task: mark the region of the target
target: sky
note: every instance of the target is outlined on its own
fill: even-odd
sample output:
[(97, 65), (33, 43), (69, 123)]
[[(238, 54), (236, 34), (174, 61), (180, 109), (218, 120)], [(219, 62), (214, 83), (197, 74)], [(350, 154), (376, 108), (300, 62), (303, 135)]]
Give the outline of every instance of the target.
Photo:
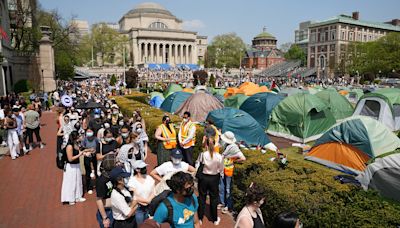
[[(268, 32), (274, 35), (278, 40), (278, 45), (288, 42), (294, 42), (294, 32), (298, 27), (299, 23), (307, 20), (320, 21), (342, 14), (350, 15), (354, 11), (359, 11), (361, 20), (386, 22), (400, 17), (400, 0), (300, 0), (278, 0), (274, 1), (266, 0), (152, 0), (163, 6), (178, 18), (184, 21), (184, 29), (191, 31), (197, 31), (199, 35), (208, 36), (209, 43), (215, 35), (234, 32), (243, 39), (245, 43), (250, 44), (253, 37), (260, 33), (265, 25)], [(76, 17), (77, 19), (86, 20), (91, 24), (101, 22), (110, 22), (117, 23), (123, 15), (140, 3), (149, 1), (121, 0), (39, 0), (41, 7), (47, 10), (57, 9), (66, 20)]]

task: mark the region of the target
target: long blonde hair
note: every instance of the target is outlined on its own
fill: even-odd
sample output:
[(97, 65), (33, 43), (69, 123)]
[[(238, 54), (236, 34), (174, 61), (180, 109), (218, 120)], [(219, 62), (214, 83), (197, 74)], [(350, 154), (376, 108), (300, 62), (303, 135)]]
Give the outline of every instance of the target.
[(212, 159), (215, 152), (215, 146), (214, 137), (207, 137), (205, 143), (204, 147), (207, 148), (210, 154), (210, 156)]

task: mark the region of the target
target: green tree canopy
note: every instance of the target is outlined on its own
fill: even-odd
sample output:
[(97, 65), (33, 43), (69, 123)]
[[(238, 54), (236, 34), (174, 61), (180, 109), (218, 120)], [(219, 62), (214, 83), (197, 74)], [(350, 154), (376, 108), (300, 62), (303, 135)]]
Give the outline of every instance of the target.
[(294, 44), (295, 45), (291, 45), (290, 49), (284, 54), (285, 59), (290, 60), (301, 60), (301, 64), (304, 65), (305, 65), (306, 61), (306, 55), (304, 51), (298, 45)]
[(241, 38), (234, 33), (227, 33), (229, 34), (224, 34), (216, 36), (208, 47), (207, 50), (207, 59), (206, 61), (207, 67), (216, 67), (220, 68), (224, 66), (228, 68), (239, 67), (240, 59), (244, 57), (244, 53), (246, 46)]

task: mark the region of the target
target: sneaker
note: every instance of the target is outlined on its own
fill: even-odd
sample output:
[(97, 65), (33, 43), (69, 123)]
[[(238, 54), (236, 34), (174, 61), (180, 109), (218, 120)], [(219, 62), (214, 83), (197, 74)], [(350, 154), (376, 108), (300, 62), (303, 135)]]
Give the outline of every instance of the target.
[(76, 199), (76, 202), (85, 202), (86, 200), (86, 199), (82, 197), (83, 198)]
[(218, 204), (217, 206), (217, 210), (218, 208), (219, 210), (225, 207), (225, 205), (223, 204)]
[(30, 145), (28, 151), (32, 151), (33, 149), (32, 145)]
[(88, 193), (89, 195), (93, 194), (93, 190), (89, 190)]
[(76, 202), (69, 202), (69, 206), (70, 204), (71, 206), (76, 204), (74, 203)]
[(219, 225), (220, 221), (221, 221), (220, 217), (217, 217), (217, 221), (214, 221), (214, 225), (217, 225), (215, 226)]
[(230, 213), (229, 209), (227, 208), (229, 207), (224, 207), (221, 212), (224, 214)]
[(44, 148), (44, 144), (42, 143), (40, 143), (40, 149), (43, 149)]
[(30, 151), (27, 150), (25, 146), (24, 145), (23, 150), (24, 154), (26, 154)]

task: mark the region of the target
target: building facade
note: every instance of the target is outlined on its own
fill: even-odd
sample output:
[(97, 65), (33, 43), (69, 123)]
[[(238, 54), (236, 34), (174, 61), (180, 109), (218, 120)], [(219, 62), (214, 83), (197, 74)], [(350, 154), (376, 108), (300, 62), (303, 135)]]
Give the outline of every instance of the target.
[(264, 26), (263, 32), (254, 37), (252, 41), (252, 46), (250, 50), (247, 50), (241, 64), (241, 67), (249, 69), (265, 69), (273, 65), (284, 61), (284, 57), (280, 50), (278, 50), (276, 46), (277, 44), (277, 40), (274, 36), (267, 32)]
[(364, 42), (375, 41), (390, 32), (400, 32), (399, 20), (395, 20), (385, 23), (364, 21), (359, 19), (359, 12), (353, 12), (352, 16), (345, 15), (341, 15), (325, 21), (313, 23), (309, 26), (308, 60), (308, 67), (316, 67), (318, 71), (318, 76), (323, 77), (332, 77), (336, 71), (339, 71), (339, 64), (346, 64), (340, 62), (345, 60), (348, 45), (352, 42)]
[(155, 3), (143, 3), (138, 5), (127, 13), (120, 19), (119, 24), (120, 32), (129, 36), (129, 50), (131, 62), (136, 66), (143, 64), (155, 63), (156, 64), (169, 64), (173, 66), (180, 64), (197, 64), (199, 59), (204, 59), (207, 42), (207, 37), (203, 36), (198, 36), (196, 32), (182, 30), (182, 21), (176, 17), (170, 12), (160, 5)]
[(306, 22), (301, 22), (299, 25), (299, 29), (295, 30), (295, 44), (299, 46), (305, 53), (307, 57), (308, 49), (308, 45), (309, 39), (308, 41), (309, 31), (309, 26), (314, 22), (310, 21), (304, 21)]
[(89, 25), (88, 21), (84, 20), (72, 20), (70, 23), (71, 30), (70, 37), (73, 41), (78, 41), (84, 36), (89, 34)]

